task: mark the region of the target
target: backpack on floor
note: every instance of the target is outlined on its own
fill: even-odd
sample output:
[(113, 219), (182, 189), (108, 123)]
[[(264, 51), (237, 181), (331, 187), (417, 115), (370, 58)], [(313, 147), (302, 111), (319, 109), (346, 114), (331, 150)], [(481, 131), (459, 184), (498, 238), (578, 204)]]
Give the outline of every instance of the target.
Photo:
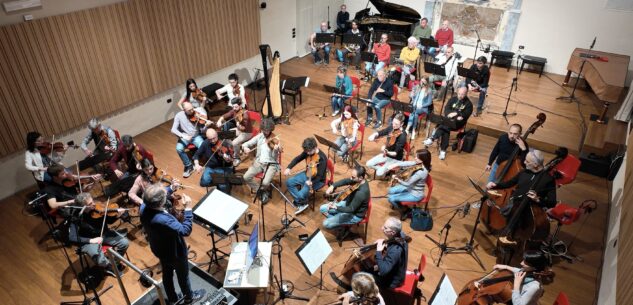
[(469, 153), (473, 152), (474, 148), (475, 148), (478, 136), (478, 130), (476, 129), (470, 129), (463, 133), (463, 134), (461, 138), (458, 142), (458, 152), (464, 152)]

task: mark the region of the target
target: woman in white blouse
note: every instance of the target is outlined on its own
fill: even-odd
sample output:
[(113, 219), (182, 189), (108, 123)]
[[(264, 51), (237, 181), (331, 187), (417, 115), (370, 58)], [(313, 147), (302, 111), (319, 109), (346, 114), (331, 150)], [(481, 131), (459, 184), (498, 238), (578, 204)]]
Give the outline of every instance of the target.
[(38, 148), (44, 143), (43, 138), (39, 132), (33, 131), (28, 133), (26, 137), (27, 149), (25, 153), (25, 168), (32, 173), (37, 182), (39, 186), (43, 186), (43, 183), (51, 180), (51, 178), (46, 172), (48, 165), (50, 165), (50, 162), (47, 156), (43, 156)]

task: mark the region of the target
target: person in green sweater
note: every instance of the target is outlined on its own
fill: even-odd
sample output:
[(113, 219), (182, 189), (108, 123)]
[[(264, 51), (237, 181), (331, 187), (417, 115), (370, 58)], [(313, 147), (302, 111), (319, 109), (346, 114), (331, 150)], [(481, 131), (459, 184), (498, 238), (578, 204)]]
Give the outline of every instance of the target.
[[(419, 26), (416, 26), (411, 36), (412, 36), (419, 40), (423, 38), (427, 39), (431, 37), (432, 33), (431, 27), (428, 24), (428, 19), (425, 17), (420, 20)], [(424, 51), (424, 46), (422, 46), (420, 42), (417, 47), (420, 49), (420, 53)]]
[(365, 178), (366, 174), (365, 168), (358, 166), (353, 169), (351, 178), (342, 179), (331, 185), (326, 191), (326, 195), (331, 195), (338, 188), (342, 186), (349, 186), (340, 192), (339, 196), (332, 202), (324, 203), (320, 208), (320, 212), (327, 217), (323, 222), (323, 226), (327, 229), (334, 229), (342, 225), (347, 225), (359, 223), (364, 218), (368, 208), (368, 204), (371, 197), (370, 192), (369, 185)]

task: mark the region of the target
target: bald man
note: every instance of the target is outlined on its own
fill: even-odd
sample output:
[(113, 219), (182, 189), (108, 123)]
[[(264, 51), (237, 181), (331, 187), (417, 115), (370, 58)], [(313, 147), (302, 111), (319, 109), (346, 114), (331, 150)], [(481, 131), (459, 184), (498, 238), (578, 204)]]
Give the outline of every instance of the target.
[(427, 139), (423, 142), (426, 146), (430, 146), (435, 140), (440, 139), (440, 150), (439, 159), (444, 160), (446, 156), (446, 149), (448, 148), (450, 132), (463, 128), (466, 124), (473, 111), (473, 105), (467, 96), (467, 87), (460, 87), (457, 92), (457, 95), (451, 98), (447, 103), (444, 109), (443, 115), (456, 122), (456, 128), (452, 129), (445, 125), (441, 124), (437, 125), (433, 133), (432, 137)]
[(193, 143), (198, 149), (204, 140), (200, 134), (200, 132), (207, 128), (208, 125), (192, 123), (190, 119), (195, 113), (197, 111), (205, 115), (206, 115), (206, 111), (204, 109), (200, 108), (194, 111), (194, 106), (189, 102), (187, 101), (182, 103), (183, 110), (175, 115), (173, 124), (171, 130), (172, 133), (176, 135), (179, 139), (176, 145), (176, 150), (184, 166), (183, 178), (188, 178), (191, 174), (193, 170), (193, 166), (191, 161), (185, 150), (189, 143)]
[[(200, 180), (200, 186), (204, 187), (208, 187), (212, 185), (212, 174), (220, 175), (231, 174), (234, 172), (232, 165), (233, 161), (232, 146), (231, 141), (227, 140), (219, 140), (217, 132), (213, 129), (208, 129), (206, 132), (206, 138), (194, 155), (193, 157), (194, 163), (194, 170), (198, 173), (202, 172), (202, 176)], [(230, 195), (231, 188), (231, 184), (219, 184), (218, 189)], [(226, 151), (222, 151), (224, 147)]]
[[(323, 63), (328, 66), (329, 62), (330, 43), (318, 43), (315, 41), (317, 33), (332, 33), (328, 28), (327, 22), (321, 22), (320, 27), (312, 34), (310, 38), (309, 45), (311, 49), (311, 52), (314, 57), (314, 61), (315, 65), (319, 65)], [(319, 53), (322, 50), (324, 54), (322, 59)]]

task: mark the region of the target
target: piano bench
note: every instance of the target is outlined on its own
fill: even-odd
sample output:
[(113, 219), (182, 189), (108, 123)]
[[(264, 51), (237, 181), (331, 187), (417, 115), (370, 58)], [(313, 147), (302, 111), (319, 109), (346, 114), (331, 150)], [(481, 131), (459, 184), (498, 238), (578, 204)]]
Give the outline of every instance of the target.
[(299, 100), (300, 106), (302, 103), (302, 93), (300, 88), (299, 88), (296, 90), (291, 90), (287, 88), (283, 88), (281, 93), (284, 95), (292, 96), (293, 100), (293, 108), (296, 108), (296, 99), (297, 95), (299, 96)]
[(495, 60), (497, 60), (499, 65), (505, 66), (507, 68), (508, 72), (511, 66), (514, 55), (514, 52), (496, 50), (492, 52), (491, 57), (490, 66), (491, 68), (494, 64)]
[(540, 67), (539, 78), (541, 77), (544, 70), (544, 67), (547, 62), (547, 59), (545, 58), (527, 55), (525, 55), (521, 58), (523, 59), (519, 73), (521, 73), (523, 69), (525, 64), (529, 64)]

